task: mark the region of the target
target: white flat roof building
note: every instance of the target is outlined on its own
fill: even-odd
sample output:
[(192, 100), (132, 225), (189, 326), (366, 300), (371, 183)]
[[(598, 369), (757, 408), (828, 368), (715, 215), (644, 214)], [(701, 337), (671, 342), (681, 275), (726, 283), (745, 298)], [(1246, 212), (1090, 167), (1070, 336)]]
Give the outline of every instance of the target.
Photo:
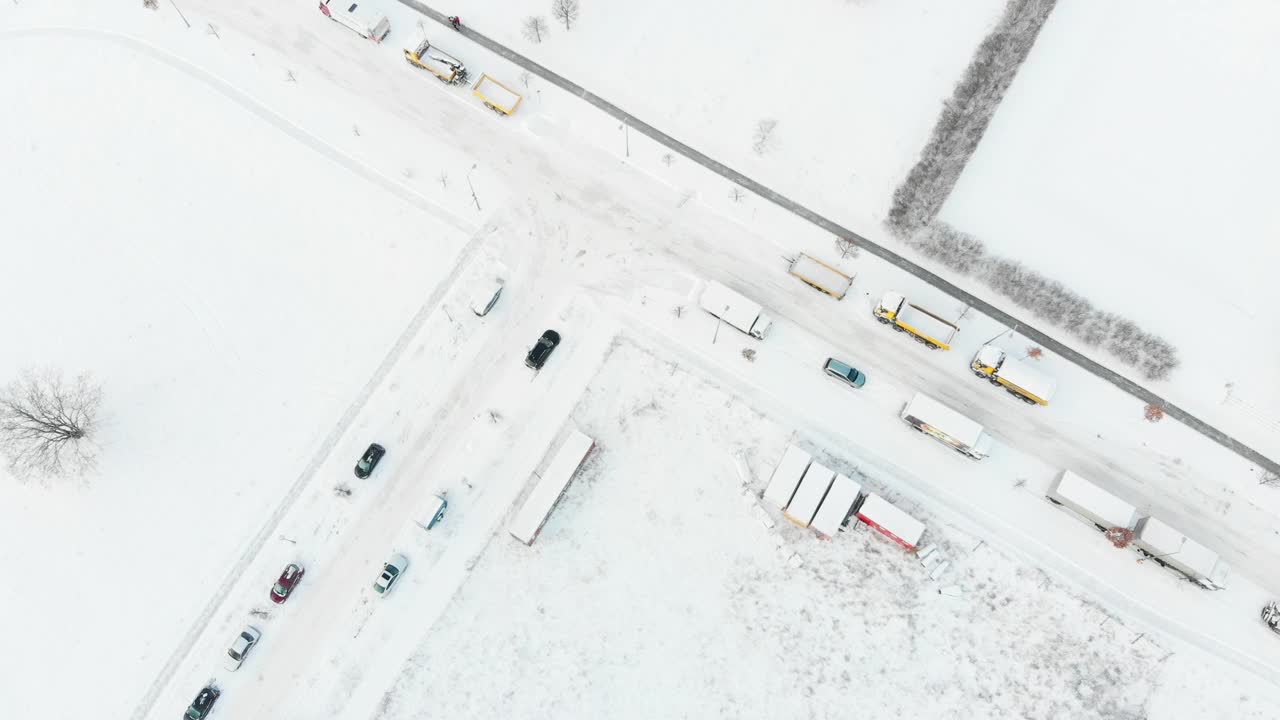
[(868, 494), (857, 514), (858, 518), (909, 550), (917, 546), (925, 530), (925, 525), (879, 496)]
[(812, 459), (808, 453), (791, 444), (777, 466), (762, 497), (780, 508), (787, 508), (802, 478)]
[(810, 527), (824, 537), (830, 539), (838, 532), (842, 524), (854, 507), (861, 490), (860, 485), (843, 474), (837, 474), (824, 500), (810, 523)]
[(803, 527), (808, 527), (813, 517), (831, 485), (835, 475), (833, 471), (815, 461), (810, 464), (799, 486), (784, 513), (789, 519)]

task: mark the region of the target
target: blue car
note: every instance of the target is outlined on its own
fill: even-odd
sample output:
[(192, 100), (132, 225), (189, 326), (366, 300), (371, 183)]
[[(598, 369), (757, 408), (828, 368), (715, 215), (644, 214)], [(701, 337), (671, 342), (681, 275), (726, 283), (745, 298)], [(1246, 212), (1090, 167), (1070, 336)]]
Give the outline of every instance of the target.
[(828, 357), (824, 366), (824, 372), (833, 377), (856, 389), (864, 386), (866, 379), (865, 374), (848, 364)]

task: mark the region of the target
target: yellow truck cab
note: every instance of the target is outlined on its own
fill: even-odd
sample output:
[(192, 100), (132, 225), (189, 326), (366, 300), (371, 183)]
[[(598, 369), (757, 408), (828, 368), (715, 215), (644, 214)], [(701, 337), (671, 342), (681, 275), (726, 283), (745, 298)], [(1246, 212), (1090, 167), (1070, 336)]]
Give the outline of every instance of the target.
[(888, 291), (873, 310), (874, 315), (881, 324), (892, 325), (896, 331), (909, 333), (919, 342), (932, 349), (949, 350), (951, 342), (959, 328), (954, 324), (923, 308), (908, 302), (904, 296), (894, 291)]
[(971, 362), (971, 369), (976, 376), (987, 380), (993, 385), (1002, 386), (1010, 393), (1029, 404), (1047, 405), (1056, 392), (1057, 384), (1055, 380), (1024, 362), (1011, 357), (999, 347), (987, 344), (981, 347)]
[(430, 72), (443, 82), (455, 85), (466, 82), (468, 74), (464, 64), (459, 60), (430, 44), (429, 40), (424, 39), (413, 50), (403, 49), (404, 57), (409, 64), (426, 70)]

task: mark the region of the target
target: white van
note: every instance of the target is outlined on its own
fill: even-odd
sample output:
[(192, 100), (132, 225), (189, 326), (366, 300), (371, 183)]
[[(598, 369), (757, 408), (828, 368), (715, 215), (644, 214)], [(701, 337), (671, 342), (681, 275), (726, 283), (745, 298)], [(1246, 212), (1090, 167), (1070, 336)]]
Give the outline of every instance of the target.
[(326, 16), (335, 21), (348, 27), (367, 39), (379, 43), (389, 35), (390, 23), (386, 15), (370, 4), (353, 0), (319, 0), (319, 9)]

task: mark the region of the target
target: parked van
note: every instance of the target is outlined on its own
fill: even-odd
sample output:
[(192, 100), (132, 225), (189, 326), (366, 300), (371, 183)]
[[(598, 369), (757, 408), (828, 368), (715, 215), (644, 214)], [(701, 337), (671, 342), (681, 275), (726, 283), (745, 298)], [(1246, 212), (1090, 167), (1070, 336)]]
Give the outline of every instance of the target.
[(448, 505), (447, 501), (443, 496), (433, 495), (427, 509), (430, 516), (426, 522), (422, 523), (422, 527), (427, 530), (431, 529), (439, 522), (443, 519)]
[(319, 0), (319, 9), (325, 16), (351, 29), (367, 39), (379, 44), (390, 33), (390, 25), (388, 17), (369, 3), (352, 0)]

